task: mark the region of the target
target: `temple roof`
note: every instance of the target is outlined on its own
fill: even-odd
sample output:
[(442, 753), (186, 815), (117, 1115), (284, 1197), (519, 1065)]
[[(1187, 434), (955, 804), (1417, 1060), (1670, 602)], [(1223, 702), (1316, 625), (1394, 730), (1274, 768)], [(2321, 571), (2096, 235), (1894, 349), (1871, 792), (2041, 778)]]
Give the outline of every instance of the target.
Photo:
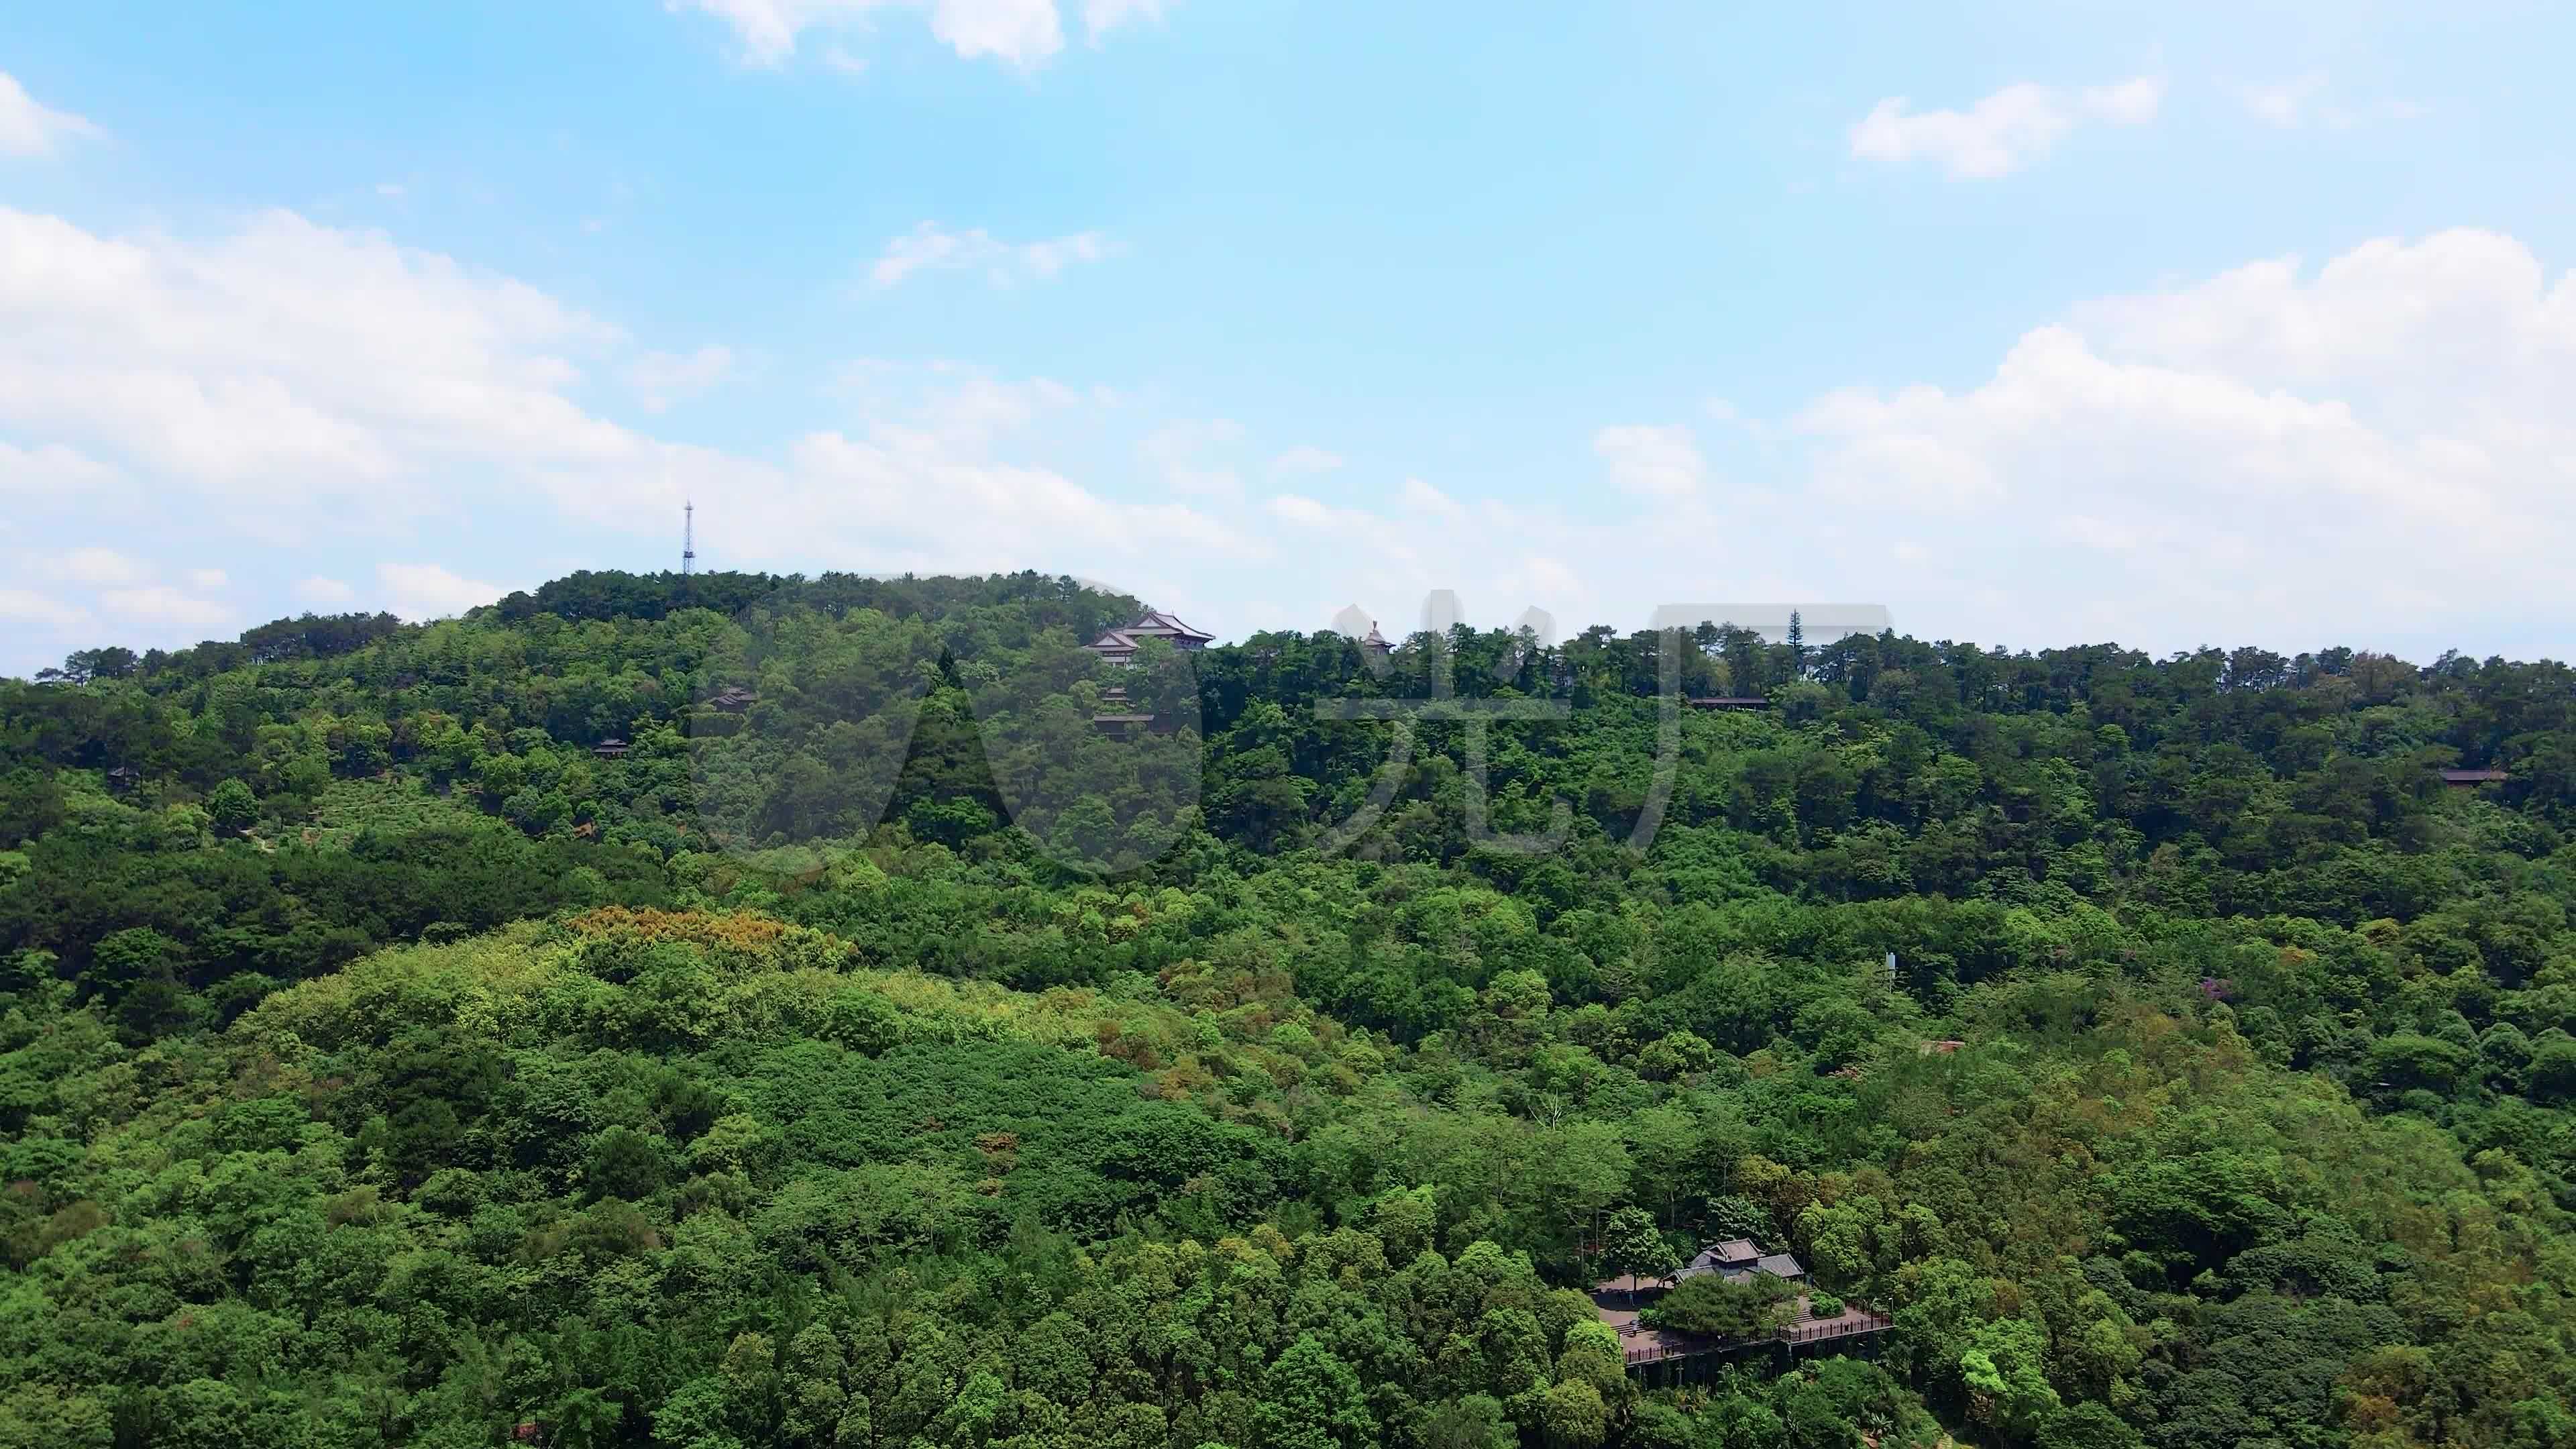
[(1214, 637), (1196, 630), (1165, 611), (1148, 611), (1137, 623), (1107, 630), (1086, 648), (1098, 653), (1132, 653), (1146, 637), (1171, 639), (1185, 648), (1207, 645)]
[(1193, 629), (1168, 612), (1156, 610), (1148, 612), (1138, 624), (1129, 626), (1127, 633), (1170, 634), (1205, 641), (1212, 641), (1213, 636)]

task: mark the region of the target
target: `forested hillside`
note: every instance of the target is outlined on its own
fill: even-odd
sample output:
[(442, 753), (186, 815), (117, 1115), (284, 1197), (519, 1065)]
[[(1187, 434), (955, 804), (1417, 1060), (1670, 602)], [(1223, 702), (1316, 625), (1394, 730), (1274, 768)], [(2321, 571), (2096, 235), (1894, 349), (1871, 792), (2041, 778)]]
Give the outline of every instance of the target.
[[(0, 695), (0, 1446), (650, 1445), (1234, 1449), (1980, 1445), (2011, 1449), (2576, 1449), (2576, 674), (2555, 664), (2079, 648), (2027, 656), (1889, 636), (1780, 647), (1747, 634), (1416, 637), (1379, 662), (1339, 636), (1278, 634), (1113, 670), (1076, 647), (1140, 607), (1039, 576), (895, 581), (581, 574), (443, 624), (309, 617), (175, 654), (90, 650)], [(1893, 1318), (1875, 1358), (1749, 1358), (1684, 1388), (1646, 1388), (1584, 1293), (1638, 1211), (1678, 1250), (1736, 1235), (1788, 1247), (1828, 1292)], [(1562, 704), (1562, 718), (1393, 720), (1402, 700)], [(1762, 697), (1761, 709), (1678, 709), (1680, 696)], [(1493, 849), (1480, 832), (1547, 835), (1556, 849)]]

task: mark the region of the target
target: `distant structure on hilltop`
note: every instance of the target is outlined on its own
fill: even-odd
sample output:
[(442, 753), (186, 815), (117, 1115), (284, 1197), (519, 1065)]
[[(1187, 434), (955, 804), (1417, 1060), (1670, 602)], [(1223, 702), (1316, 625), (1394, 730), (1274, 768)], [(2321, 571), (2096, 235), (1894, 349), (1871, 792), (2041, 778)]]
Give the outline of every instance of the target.
[[(1336, 614), (1332, 626), (1334, 630), (1358, 645), (1364, 657), (1373, 663), (1384, 660), (1392, 654), (1393, 646), (1381, 633), (1377, 622), (1355, 603), (1345, 607)], [(1367, 627), (1365, 635), (1360, 632), (1363, 624)]]
[(1195, 630), (1172, 615), (1161, 611), (1148, 611), (1137, 624), (1109, 630), (1085, 647), (1106, 662), (1121, 665), (1132, 664), (1137, 650), (1143, 641), (1150, 638), (1166, 639), (1177, 649), (1187, 652), (1203, 650), (1212, 640), (1212, 636)]
[(1737, 603), (1666, 606), (1657, 611), (1656, 626), (1660, 628), (1682, 621), (1684, 627), (1701, 622), (1750, 630), (1770, 644), (1788, 644), (1794, 615), (1804, 644), (1811, 647), (1824, 646), (1855, 634), (1877, 635), (1892, 630), (1892, 618), (1885, 606), (1850, 604)]

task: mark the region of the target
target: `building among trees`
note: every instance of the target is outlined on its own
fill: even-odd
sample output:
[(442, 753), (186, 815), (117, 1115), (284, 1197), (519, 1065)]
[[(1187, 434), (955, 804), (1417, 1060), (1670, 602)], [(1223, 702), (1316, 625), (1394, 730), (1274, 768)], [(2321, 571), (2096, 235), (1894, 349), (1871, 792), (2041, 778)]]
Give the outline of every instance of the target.
[(1804, 1283), (1807, 1271), (1788, 1253), (1765, 1253), (1751, 1239), (1726, 1239), (1703, 1247), (1693, 1258), (1668, 1273), (1640, 1275), (1632, 1272), (1596, 1285), (1596, 1292), (1644, 1293), (1669, 1290), (1687, 1279), (1714, 1274), (1729, 1282), (1746, 1282), (1759, 1273), (1790, 1282)]
[[(1685, 1360), (1708, 1359), (1757, 1347), (1775, 1347), (1789, 1360), (1801, 1349), (1858, 1338), (1864, 1343), (1891, 1327), (1890, 1318), (1811, 1287), (1805, 1267), (1787, 1252), (1766, 1252), (1752, 1240), (1735, 1237), (1706, 1245), (1687, 1262), (1662, 1273), (1637, 1271), (1637, 1263), (1653, 1254), (1636, 1245), (1623, 1252), (1613, 1241), (1612, 1264), (1630, 1270), (1596, 1285), (1591, 1296), (1600, 1320), (1618, 1335), (1627, 1369), (1672, 1378)], [(1687, 1312), (1670, 1311), (1703, 1287), (1707, 1289)], [(1677, 1256), (1665, 1248), (1661, 1262), (1671, 1265)], [(1614, 1221), (1612, 1238), (1622, 1236)]]
[(1122, 685), (1112, 685), (1100, 691), (1100, 711), (1093, 716), (1094, 727), (1106, 734), (1123, 737), (1138, 730), (1152, 728), (1156, 718), (1152, 713), (1134, 711), (1130, 703), (1126, 687)]
[(1167, 612), (1149, 610), (1136, 624), (1107, 631), (1086, 647), (1106, 662), (1122, 665), (1131, 664), (1142, 641), (1161, 637), (1183, 652), (1198, 652), (1212, 642), (1213, 636), (1197, 631)]

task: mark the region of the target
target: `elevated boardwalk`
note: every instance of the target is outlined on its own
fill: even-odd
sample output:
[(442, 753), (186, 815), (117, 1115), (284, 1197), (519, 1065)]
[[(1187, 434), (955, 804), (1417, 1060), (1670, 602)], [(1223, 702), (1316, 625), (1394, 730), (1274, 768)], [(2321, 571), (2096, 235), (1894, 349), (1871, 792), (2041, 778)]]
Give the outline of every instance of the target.
[(1755, 1339), (1722, 1339), (1648, 1327), (1639, 1321), (1640, 1309), (1628, 1295), (1597, 1292), (1593, 1294), (1598, 1318), (1619, 1334), (1626, 1368), (1654, 1380), (1679, 1380), (1720, 1360), (1758, 1351), (1776, 1353), (1784, 1362), (1809, 1353), (1835, 1351), (1874, 1356), (1878, 1337), (1893, 1327), (1889, 1316), (1852, 1305), (1830, 1318), (1809, 1317), (1809, 1298), (1802, 1293), (1788, 1304), (1793, 1316), (1766, 1337)]
[[(1766, 1253), (1751, 1239), (1734, 1238), (1712, 1243), (1668, 1276), (1649, 1278), (1625, 1275), (1596, 1283), (1590, 1295), (1599, 1319), (1619, 1335), (1627, 1368), (1656, 1379), (1684, 1377), (1688, 1361), (1713, 1359), (1759, 1349), (1777, 1352), (1786, 1363), (1800, 1353), (1844, 1345), (1867, 1356), (1875, 1351), (1875, 1338), (1893, 1326), (1889, 1316), (1849, 1304), (1833, 1317), (1813, 1318), (1805, 1268), (1787, 1252)], [(1734, 1283), (1774, 1282), (1785, 1295), (1786, 1319), (1770, 1333), (1759, 1338), (1729, 1339), (1654, 1328), (1641, 1322), (1643, 1308), (1689, 1279), (1710, 1274)]]
[(1632, 1369), (1675, 1359), (1740, 1352), (1748, 1349), (1784, 1346), (1796, 1350), (1886, 1332), (1893, 1324), (1888, 1316), (1848, 1305), (1840, 1315), (1821, 1319), (1806, 1317), (1808, 1301), (1803, 1295), (1793, 1303), (1797, 1317), (1785, 1323), (1766, 1339), (1732, 1340), (1706, 1337), (1647, 1327), (1638, 1321), (1638, 1310), (1595, 1302), (1601, 1319), (1619, 1333), (1627, 1365)]

